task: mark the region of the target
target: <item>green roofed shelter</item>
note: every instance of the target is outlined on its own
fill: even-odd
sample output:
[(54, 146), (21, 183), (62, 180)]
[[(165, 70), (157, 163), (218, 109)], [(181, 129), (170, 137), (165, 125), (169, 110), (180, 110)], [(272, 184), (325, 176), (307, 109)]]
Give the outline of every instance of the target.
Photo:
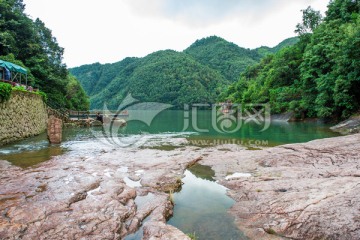
[(6, 61), (0, 60), (0, 67), (5, 67), (9, 69), (10, 71), (15, 72), (21, 73), (23, 74), (27, 74), (27, 70), (24, 68), (15, 64), (11, 63)]
[(6, 61), (0, 60), (0, 68), (2, 68), (2, 74), (0, 80), (3, 79), (4, 73), (4, 69), (8, 69), (11, 73), (12, 72), (10, 81), (13, 82), (19, 79), (20, 84), (21, 82), (21, 75), (23, 74), (25, 75), (26, 85), (27, 83), (27, 73), (28, 71), (24, 68), (18, 65)]

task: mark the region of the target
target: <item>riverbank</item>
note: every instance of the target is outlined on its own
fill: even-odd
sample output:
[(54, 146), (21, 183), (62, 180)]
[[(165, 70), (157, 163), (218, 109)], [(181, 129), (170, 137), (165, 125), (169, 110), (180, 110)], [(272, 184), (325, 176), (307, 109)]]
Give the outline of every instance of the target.
[[(229, 194), (236, 202), (230, 211), (236, 218), (238, 226), (252, 239), (278, 238), (284, 237), (292, 239), (360, 239), (360, 199), (358, 195), (360, 188), (360, 134), (348, 136), (317, 140), (302, 144), (290, 144), (258, 151), (230, 151), (223, 153), (220, 162), (217, 154), (210, 154), (202, 159), (202, 164), (211, 166), (216, 173), (217, 178), (221, 184), (229, 188)], [(235, 173), (239, 173), (237, 178), (225, 180), (226, 176)]]
[[(230, 211), (236, 220), (236, 224), (252, 239), (275, 239), (281, 236), (297, 239), (358, 239), (360, 235), (360, 200), (357, 194), (360, 187), (360, 167), (358, 161), (360, 157), (360, 134), (349, 136), (318, 140), (303, 144), (293, 144), (256, 151), (251, 151), (235, 145), (225, 145), (208, 148), (202, 148), (186, 145), (186, 139), (174, 138), (172, 144), (178, 147), (169, 151), (141, 147), (123, 148), (79, 141), (69, 152), (33, 167), (24, 169), (11, 165), (5, 161), (0, 161), (0, 239), (47, 239), (121, 239), (137, 230), (143, 222), (143, 239), (189, 239), (186, 235), (174, 227), (167, 225), (166, 220), (172, 213), (173, 206), (169, 192), (177, 188), (186, 168), (196, 162), (213, 167), (217, 181), (229, 189), (228, 193), (236, 202)], [(229, 177), (234, 173), (238, 173), (236, 178)]]

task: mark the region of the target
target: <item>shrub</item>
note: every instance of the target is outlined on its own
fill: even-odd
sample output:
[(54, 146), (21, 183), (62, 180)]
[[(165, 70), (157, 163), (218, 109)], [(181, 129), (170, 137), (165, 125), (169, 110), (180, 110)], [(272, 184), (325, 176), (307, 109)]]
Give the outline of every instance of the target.
[(40, 91), (36, 91), (35, 94), (40, 95), (45, 103), (46, 101), (47, 103), (47, 98), (48, 100), (47, 95), (45, 92)]
[(195, 233), (196, 232), (187, 234), (188, 237), (193, 240), (197, 240), (198, 239)]
[(0, 102), (3, 102), (9, 100), (9, 99), (11, 95), (12, 90), (12, 86), (10, 84), (6, 83), (4, 83), (0, 82)]
[(23, 86), (16, 86), (12, 88), (13, 90), (26, 92), (27, 91), (25, 87)]

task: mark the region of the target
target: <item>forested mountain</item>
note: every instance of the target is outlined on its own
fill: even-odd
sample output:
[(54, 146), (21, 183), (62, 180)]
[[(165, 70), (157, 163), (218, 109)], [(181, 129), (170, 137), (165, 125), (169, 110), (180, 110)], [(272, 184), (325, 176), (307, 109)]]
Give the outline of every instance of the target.
[(235, 44), (216, 36), (212, 36), (198, 40), (183, 52), (188, 54), (201, 63), (220, 72), (224, 77), (230, 81), (237, 81), (240, 75), (246, 68), (259, 62), (266, 55), (275, 53), (284, 47), (293, 45), (298, 41), (297, 37), (286, 39), (278, 45), (273, 48), (267, 47), (261, 47), (253, 50), (242, 48)]
[(69, 74), (65, 64), (62, 63), (64, 49), (59, 46), (50, 29), (46, 28), (45, 24), (40, 19), (32, 20), (24, 13), (25, 7), (22, 0), (2, 0), (0, 3), (0, 59), (12, 62), (26, 68), (29, 72), (28, 76), (29, 84), (34, 86), (47, 94), (48, 100), (58, 107), (65, 107), (73, 109), (87, 109), (89, 106), (89, 101), (82, 87), (76, 79)]
[(255, 51), (248, 49), (242, 48), (219, 37), (215, 36), (208, 37), (198, 40), (189, 47), (184, 52), (189, 55), (202, 64), (219, 71), (227, 80), (234, 81), (238, 80), (240, 73), (244, 71), (247, 67), (252, 65), (258, 62), (261, 58), (257, 51)]
[[(182, 52), (178, 52), (170, 50), (155, 52), (143, 58), (128, 58), (116, 63), (103, 65), (98, 63), (77, 67), (70, 70), (72, 74), (78, 78), (88, 95), (91, 96), (91, 108), (102, 108), (104, 103), (107, 103), (109, 108), (116, 109), (128, 92), (134, 97), (142, 101), (152, 101), (172, 104), (179, 108), (183, 107), (183, 104), (215, 102), (220, 92), (232, 82), (237, 81), (240, 75), (247, 67), (259, 62), (262, 57), (268, 53), (259, 53), (258, 49), (252, 50), (242, 48), (219, 37), (212, 36), (197, 41), (188, 48)], [(282, 46), (277, 46), (274, 48), (268, 48), (269, 53), (276, 52)], [(287, 43), (281, 43), (284, 45), (289, 45), (290, 39)]]
[(133, 97), (142, 101), (168, 103), (181, 108), (183, 104), (192, 103), (204, 103), (214, 101), (221, 90), (220, 88), (230, 83), (223, 76), (216, 71), (199, 63), (189, 56), (183, 53), (170, 50), (166, 50), (153, 53), (143, 58), (127, 58), (122, 61), (117, 63), (104, 65), (96, 64), (88, 65), (72, 69), (72, 73), (82, 81), (85, 88), (91, 95), (91, 108), (102, 108), (105, 101), (110, 109), (116, 109), (127, 94), (131, 93)]
[(310, 8), (303, 10), (303, 22), (297, 25), (296, 31), (300, 36), (300, 41), (292, 47), (288, 47), (273, 55), (267, 56), (258, 64), (248, 69), (241, 76), (240, 80), (232, 85), (221, 95), (221, 99), (230, 99), (235, 102), (244, 103), (271, 103), (273, 113), (278, 112), (294, 111), (300, 117), (344, 118), (358, 111), (360, 106), (360, 1), (346, 0), (333, 0), (329, 4), (325, 19), (318, 12)]
[(262, 58), (268, 55), (277, 53), (278, 52), (282, 49), (286, 47), (295, 45), (300, 40), (299, 37), (294, 37), (286, 39), (280, 43), (276, 46), (272, 48), (266, 47), (268, 46), (263, 46), (255, 49), (257, 52)]

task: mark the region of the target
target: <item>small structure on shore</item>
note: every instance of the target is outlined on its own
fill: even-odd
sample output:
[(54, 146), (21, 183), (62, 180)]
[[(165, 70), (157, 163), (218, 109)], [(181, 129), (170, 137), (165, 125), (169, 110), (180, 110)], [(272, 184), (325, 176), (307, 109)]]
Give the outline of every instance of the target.
[(229, 114), (232, 113), (232, 102), (229, 100), (225, 101), (227, 102), (223, 102), (219, 104), (221, 107), (221, 113), (225, 114)]
[(12, 85), (12, 86), (21, 85), (24, 81), (25, 85), (25, 88), (27, 88), (27, 70), (24, 68), (20, 66), (13, 63), (1, 60), (0, 61), (0, 81), (8, 83)]

